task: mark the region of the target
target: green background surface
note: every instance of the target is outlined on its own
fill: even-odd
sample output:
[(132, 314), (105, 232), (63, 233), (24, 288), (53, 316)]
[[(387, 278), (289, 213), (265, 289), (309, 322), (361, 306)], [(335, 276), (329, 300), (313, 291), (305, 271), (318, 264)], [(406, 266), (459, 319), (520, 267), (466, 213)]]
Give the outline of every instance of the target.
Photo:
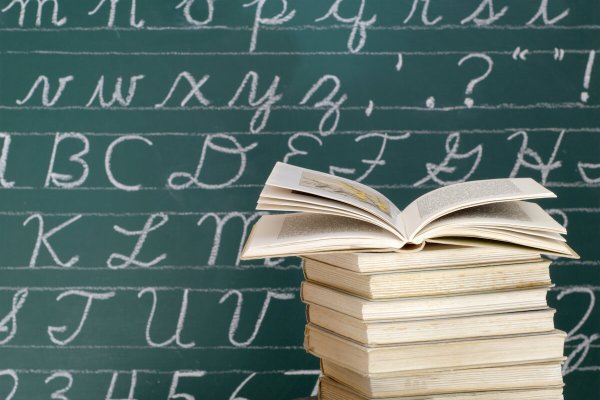
[[(0, 16), (0, 133), (6, 152), (4, 181), (0, 194), (0, 399), (9, 398), (18, 378), (14, 399), (106, 399), (114, 376), (112, 399), (126, 399), (135, 374), (134, 399), (167, 399), (176, 371), (204, 376), (178, 378), (177, 391), (201, 400), (288, 399), (312, 394), (319, 362), (302, 350), (304, 311), (298, 291), (302, 276), (297, 258), (239, 262), (238, 253), (248, 227), (258, 216), (253, 207), (273, 163), (280, 160), (357, 179), (382, 191), (401, 208), (420, 195), (441, 185), (463, 180), (513, 176), (532, 177), (556, 192), (558, 198), (541, 202), (569, 230), (568, 240), (582, 260), (557, 260), (551, 268), (555, 286), (548, 296), (559, 328), (568, 332), (565, 399), (596, 400), (600, 391), (600, 308), (595, 299), (600, 290), (600, 78), (597, 65), (590, 70), (589, 88), (583, 88), (590, 52), (600, 46), (600, 3), (592, 0), (549, 0), (547, 24), (542, 17), (530, 23), (542, 1), (494, 1), (495, 13), (507, 6), (506, 14), (491, 24), (479, 26), (472, 21), (460, 22), (476, 10), (480, 0), (430, 0), (427, 16), (438, 23), (426, 26), (421, 19), (422, 1), (408, 22), (413, 0), (366, 0), (361, 21), (377, 18), (348, 46), (361, 0), (341, 0), (338, 17), (317, 21), (335, 3), (331, 0), (289, 0), (288, 10), (296, 13), (284, 24), (258, 26), (256, 48), (250, 46), (258, 6), (266, 19), (281, 12), (282, 0), (255, 2), (216, 0), (212, 22), (197, 26), (186, 20), (182, 1), (137, 0), (135, 21), (144, 20), (142, 28), (130, 25), (131, 0), (116, 2), (114, 22), (109, 26), (109, 1), (90, 16), (98, 1), (57, 0), (57, 16), (67, 18), (61, 27), (51, 22), (53, 2), (47, 1), (36, 24), (37, 2), (26, 6), (20, 25), (18, 3), (2, 0)], [(46, 182), (56, 137), (67, 132), (84, 135), (64, 140), (56, 147), (53, 170), (77, 182), (82, 175), (82, 162), (69, 157), (82, 151), (88, 176), (70, 188)], [(130, 256), (140, 235), (121, 233), (141, 230), (149, 222), (162, 225), (148, 233), (135, 259), (152, 265), (109, 266), (110, 255)], [(116, 188), (107, 175), (104, 158), (111, 143), (127, 135), (139, 135), (114, 147), (110, 170), (121, 184), (142, 186), (132, 192)], [(117, 80), (121, 77), (124, 101), (102, 105), (93, 94), (102, 76), (105, 101), (109, 103)], [(258, 76), (255, 99), (249, 98), (250, 80), (234, 104), (230, 102), (251, 70)], [(488, 66), (483, 57), (491, 59), (491, 73), (473, 86), (471, 109), (463, 105), (469, 81), (483, 75)], [(74, 218), (47, 240), (55, 256), (43, 242), (35, 251), (41, 219), (46, 232)], [(200, 22), (207, 17), (207, 1), (190, 1), (190, 15)], [(40, 75), (49, 81), (46, 103), (41, 85), (23, 102)], [(107, 298), (93, 300), (79, 332), (75, 336), (90, 294)], [(59, 77), (73, 77), (55, 100)], [(143, 74), (128, 102), (130, 77)], [(173, 173), (196, 173), (196, 179), (169, 179)], [(323, 76), (326, 80), (306, 102), (301, 101)], [(189, 89), (206, 76), (196, 95)], [(271, 86), (277, 98), (262, 97)], [(337, 116), (327, 102), (340, 103)], [(156, 293), (153, 323), (147, 327)], [(180, 320), (179, 340), (171, 340)], [(586, 103), (580, 101), (583, 90), (590, 94)], [(435, 98), (435, 106), (428, 109), (426, 99)], [(568, 16), (551, 21), (568, 8)], [(458, 66), (461, 58), (479, 53)]]

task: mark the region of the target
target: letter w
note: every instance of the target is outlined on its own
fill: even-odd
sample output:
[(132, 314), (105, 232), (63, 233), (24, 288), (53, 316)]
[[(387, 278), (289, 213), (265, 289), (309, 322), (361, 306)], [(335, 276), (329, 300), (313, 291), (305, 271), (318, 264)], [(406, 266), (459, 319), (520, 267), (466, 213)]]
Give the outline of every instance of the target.
[(130, 78), (128, 91), (126, 97), (124, 97), (122, 88), (123, 78), (119, 76), (116, 81), (114, 90), (111, 99), (107, 101), (104, 95), (104, 75), (102, 75), (98, 81), (96, 88), (90, 99), (86, 105), (87, 108), (92, 105), (97, 98), (99, 103), (102, 108), (111, 107), (116, 102), (122, 106), (129, 106), (135, 94), (137, 86), (137, 81), (144, 79), (145, 75), (135, 75)]

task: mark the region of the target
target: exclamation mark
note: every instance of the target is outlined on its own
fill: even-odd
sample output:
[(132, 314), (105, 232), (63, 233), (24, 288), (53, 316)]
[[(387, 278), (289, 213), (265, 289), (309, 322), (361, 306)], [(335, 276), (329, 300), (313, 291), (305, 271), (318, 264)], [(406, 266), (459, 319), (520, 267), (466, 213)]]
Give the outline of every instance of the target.
[(585, 71), (583, 83), (583, 87), (585, 90), (581, 92), (581, 96), (580, 97), (582, 102), (586, 103), (589, 98), (589, 94), (587, 90), (589, 90), (590, 82), (594, 63), (595, 57), (595, 50), (590, 50), (589, 56)]

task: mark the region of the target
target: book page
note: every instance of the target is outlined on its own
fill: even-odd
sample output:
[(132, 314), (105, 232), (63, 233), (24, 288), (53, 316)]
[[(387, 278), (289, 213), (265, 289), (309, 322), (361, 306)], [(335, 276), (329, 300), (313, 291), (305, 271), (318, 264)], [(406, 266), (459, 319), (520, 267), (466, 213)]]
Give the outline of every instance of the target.
[(296, 208), (304, 208), (306, 212), (310, 208), (331, 214), (355, 217), (359, 219), (368, 220), (380, 226), (384, 225), (395, 232), (396, 229), (389, 226), (388, 222), (384, 221), (368, 212), (352, 205), (335, 200), (328, 199), (273, 186), (267, 185), (261, 191), (256, 210), (263, 210), (286, 211), (284, 208), (289, 206), (289, 211), (297, 212)]
[[(427, 244), (434, 243), (458, 246), (480, 247), (486, 250), (490, 248), (490, 246), (520, 249), (529, 249), (522, 244), (514, 244), (486, 239), (480, 239), (472, 237), (451, 237), (448, 236), (444, 237), (427, 239)], [(561, 247), (559, 251), (550, 251), (546, 249), (542, 249), (530, 248), (530, 250), (536, 253), (540, 253), (546, 255), (558, 256), (579, 259), (579, 255), (574, 251), (564, 242), (557, 242), (557, 245)]]
[(283, 214), (262, 216), (253, 228), (240, 257), (246, 259), (285, 256), (333, 251), (352, 250), (393, 250), (401, 247), (406, 243), (393, 234), (368, 222), (340, 216), (319, 214), (300, 213), (296, 214)]
[(346, 210), (336, 207), (330, 207), (318, 204), (273, 199), (264, 200), (266, 201), (261, 200), (257, 203), (256, 210), (264, 210), (288, 212), (292, 212), (296, 213), (300, 212), (342, 216), (368, 222), (387, 230), (400, 238), (403, 238), (394, 228), (368, 213), (362, 212), (358, 213), (351, 210)]
[(489, 228), (463, 227), (453, 232), (451, 229), (444, 233), (444, 236), (430, 238), (436, 240), (451, 237), (456, 237), (461, 238), (465, 237), (502, 241), (524, 246), (540, 249), (542, 254), (544, 251), (559, 252), (564, 251), (566, 243), (563, 241), (536, 235), (533, 235), (513, 230), (506, 230)]
[(548, 232), (556, 234), (566, 234), (566, 229), (552, 218), (538, 204), (522, 201), (510, 201), (481, 205), (459, 210), (443, 216), (429, 223), (414, 236), (415, 241), (429, 237), (442, 236), (445, 230), (452, 229), (456, 231), (463, 227), (484, 227), (510, 229), (521, 231), (531, 231), (533, 235), (537, 232)]
[(315, 196), (314, 203), (319, 203), (319, 197), (347, 204), (370, 213), (395, 228), (405, 237), (401, 224), (397, 223), (401, 212), (395, 205), (379, 192), (367, 186), (351, 180), (278, 162), (267, 180), (266, 185), (292, 190), (291, 196), (296, 192)]
[[(555, 232), (545, 231), (534, 229), (509, 228), (503, 228), (493, 228), (494, 231), (509, 233), (513, 233), (514, 232), (522, 234), (530, 235), (536, 237), (541, 237), (563, 242), (566, 242), (566, 239), (561, 235)], [(481, 227), (473, 227), (476, 228), (483, 228)], [(487, 229), (492, 229), (491, 227)]]
[(428, 223), (442, 216), (455, 211), (473, 206), (505, 201), (534, 199), (539, 198), (556, 197), (553, 193), (532, 179), (528, 178), (506, 178), (466, 182), (443, 187), (430, 192), (418, 198), (406, 207), (402, 215), (405, 225), (405, 229), (411, 239)]

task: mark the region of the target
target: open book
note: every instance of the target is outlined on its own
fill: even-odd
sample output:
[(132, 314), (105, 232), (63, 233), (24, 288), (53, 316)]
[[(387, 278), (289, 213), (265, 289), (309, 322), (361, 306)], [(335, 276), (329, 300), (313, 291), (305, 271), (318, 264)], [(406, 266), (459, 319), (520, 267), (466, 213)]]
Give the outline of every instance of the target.
[(565, 228), (554, 220), (538, 205), (523, 200), (556, 197), (553, 193), (529, 178), (492, 179), (460, 183), (433, 190), (416, 199), (402, 211), (378, 191), (355, 181), (278, 162), (274, 167), (260, 195), (257, 210), (286, 211), (293, 213), (262, 216), (253, 228), (242, 253), (242, 258), (246, 259), (341, 251), (390, 251), (420, 249), (425, 242), (472, 246), (479, 246), (490, 240), (511, 243), (532, 248), (542, 253), (574, 257), (578, 257), (567, 245), (561, 234), (566, 234)]

